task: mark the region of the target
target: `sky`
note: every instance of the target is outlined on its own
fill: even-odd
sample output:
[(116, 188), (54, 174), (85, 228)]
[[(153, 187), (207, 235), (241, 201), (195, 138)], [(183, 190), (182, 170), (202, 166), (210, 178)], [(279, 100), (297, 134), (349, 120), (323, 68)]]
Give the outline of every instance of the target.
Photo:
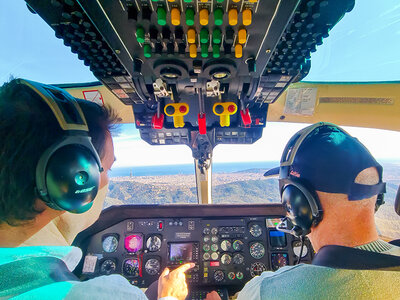
[[(311, 71), (304, 81), (400, 81), (400, 5), (398, 0), (357, 0), (355, 8), (334, 27), (329, 36), (311, 57)], [(56, 38), (52, 29), (38, 16), (30, 13), (27, 9), (24, 1), (20, 0), (7, 1), (0, 0), (0, 34), (2, 41), (0, 48), (0, 85), (12, 75), (46, 83), (65, 83), (88, 82), (97, 80), (70, 49), (64, 46), (62, 41)], [(140, 140), (139, 134), (134, 125), (120, 125), (119, 135), (114, 138), (117, 161), (115, 166), (129, 166), (192, 163), (191, 150), (185, 146), (151, 146)], [(306, 124), (268, 123), (260, 140), (252, 145), (218, 145), (214, 151), (214, 162), (271, 161), (279, 160), (282, 151), (287, 141), (297, 131), (306, 126)], [(378, 159), (400, 159), (400, 133), (382, 130), (344, 127), (349, 133), (359, 138)]]

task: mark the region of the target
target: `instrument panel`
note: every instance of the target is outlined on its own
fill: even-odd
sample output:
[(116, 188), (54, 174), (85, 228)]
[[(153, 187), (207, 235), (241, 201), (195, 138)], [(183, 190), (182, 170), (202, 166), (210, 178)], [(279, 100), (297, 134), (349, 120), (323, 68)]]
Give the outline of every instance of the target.
[[(110, 226), (102, 221), (102, 216), (95, 225), (80, 236), (78, 242), (84, 253), (84, 257), (80, 267), (81, 278), (92, 278), (103, 275), (120, 274), (127, 278), (131, 284), (141, 287), (147, 287), (158, 278), (165, 267), (174, 268), (187, 262), (195, 262), (195, 267), (187, 273), (187, 281), (190, 287), (215, 286), (225, 286), (230, 293), (241, 289), (247, 281), (267, 270), (273, 271), (287, 265), (292, 265), (297, 261), (300, 250), (300, 241), (289, 235), (278, 231), (274, 228), (282, 216), (275, 213), (281, 210), (267, 205), (260, 206), (263, 210), (257, 209), (260, 205), (245, 206), (248, 212), (257, 214), (240, 216), (239, 206), (215, 206), (214, 216), (201, 216), (201, 206), (188, 204), (186, 216), (166, 217), (162, 215), (173, 211), (174, 206), (158, 207), (153, 211), (159, 217), (151, 217), (151, 208), (147, 212), (148, 217), (134, 217), (146, 215), (139, 212), (144, 208), (138, 209), (137, 213)], [(307, 241), (303, 251), (302, 262), (311, 262), (313, 251)], [(117, 215), (118, 207), (110, 209)], [(134, 212), (135, 208), (131, 205), (130, 209)], [(229, 208), (229, 214), (224, 213)]]

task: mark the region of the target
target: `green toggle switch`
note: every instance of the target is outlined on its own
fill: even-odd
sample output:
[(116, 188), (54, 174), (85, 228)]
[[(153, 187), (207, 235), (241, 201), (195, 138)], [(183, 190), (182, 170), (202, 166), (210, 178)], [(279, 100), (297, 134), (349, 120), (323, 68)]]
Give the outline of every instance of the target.
[(185, 3), (191, 3), (193, 1), (191, 0), (184, 0)]
[(160, 6), (157, 9), (157, 14), (158, 24), (162, 26), (166, 25), (166, 11), (164, 7)]
[(146, 58), (150, 58), (152, 55), (152, 49), (150, 45), (149, 44), (145, 44), (143, 48), (144, 50), (144, 55)]
[(215, 58), (219, 58), (220, 56), (220, 45), (218, 44), (213, 44), (213, 57)]
[[(224, 0), (217, 0), (218, 3), (220, 3), (224, 2)], [(234, 0), (234, 2), (235, 2), (235, 1)]]
[(223, 24), (223, 13), (224, 13), (222, 8), (217, 8), (214, 12), (214, 19), (215, 25), (219, 26)]
[(208, 56), (208, 50), (209, 44), (207, 43), (203, 44), (202, 42), (201, 47), (201, 55), (203, 58), (207, 58)]
[(141, 27), (137, 27), (136, 30), (136, 37), (138, 42), (140, 43), (144, 43), (145, 39), (145, 33), (143, 28)]
[(193, 9), (192, 8), (188, 8), (186, 11), (186, 24), (189, 26), (193, 26), (194, 24), (194, 15), (195, 13)]
[(207, 28), (202, 28), (200, 32), (200, 42), (203, 43), (208, 43), (209, 41), (209, 33)]
[(220, 29), (219, 28), (215, 28), (213, 31), (213, 43), (218, 44), (222, 43), (221, 42), (222, 34)]

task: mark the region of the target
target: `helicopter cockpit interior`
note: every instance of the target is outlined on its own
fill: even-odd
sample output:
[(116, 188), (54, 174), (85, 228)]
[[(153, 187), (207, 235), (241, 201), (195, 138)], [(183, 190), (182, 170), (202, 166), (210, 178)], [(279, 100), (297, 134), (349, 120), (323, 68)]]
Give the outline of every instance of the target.
[[(97, 222), (77, 236), (74, 242), (85, 253), (75, 273), (83, 280), (111, 274), (121, 274), (133, 285), (146, 288), (156, 281), (165, 267), (174, 268), (187, 262), (195, 262), (195, 267), (186, 275), (190, 290), (189, 299), (204, 299), (205, 293), (216, 289), (226, 299), (242, 289), (246, 282), (265, 271), (299, 263), (311, 263), (314, 252), (308, 239), (302, 246), (300, 239), (275, 229), (287, 212), (282, 204), (212, 204), (212, 174), (213, 152), (216, 145), (252, 144), (259, 140), (269, 121), (311, 123), (322, 120), (350, 126), (373, 127), (400, 131), (398, 116), (400, 104), (393, 99), (400, 91), (399, 83), (359, 84), (306, 83), (302, 81), (308, 74), (312, 65), (311, 55), (328, 39), (330, 32), (355, 7), (355, 0), (123, 0), (116, 1), (98, 0), (26, 0), (27, 8), (54, 30), (55, 38), (60, 39), (93, 74), (99, 81), (88, 84), (58, 84), (76, 98), (95, 98), (100, 92), (100, 102), (110, 105), (118, 112), (122, 123), (134, 123), (143, 141), (155, 146), (185, 145), (190, 148), (194, 163), (197, 204), (151, 205), (130, 205), (112, 206), (104, 210)], [(371, 121), (371, 105), (373, 106), (375, 119)]]

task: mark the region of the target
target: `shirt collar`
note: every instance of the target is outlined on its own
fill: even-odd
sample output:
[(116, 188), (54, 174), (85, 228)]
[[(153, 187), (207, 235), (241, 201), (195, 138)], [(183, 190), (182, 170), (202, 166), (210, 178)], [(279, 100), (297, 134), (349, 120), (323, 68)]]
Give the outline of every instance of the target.
[(382, 240), (379, 239), (370, 243), (354, 247), (355, 248), (367, 251), (375, 252), (380, 253), (388, 251), (394, 247), (394, 246)]
[(73, 271), (76, 267), (81, 259), (82, 255), (82, 252), (80, 248), (71, 246), (32, 246), (28, 247), (2, 248), (0, 248), (0, 265), (16, 261), (34, 257), (52, 257), (57, 258), (63, 260), (69, 270), (69, 271)]

